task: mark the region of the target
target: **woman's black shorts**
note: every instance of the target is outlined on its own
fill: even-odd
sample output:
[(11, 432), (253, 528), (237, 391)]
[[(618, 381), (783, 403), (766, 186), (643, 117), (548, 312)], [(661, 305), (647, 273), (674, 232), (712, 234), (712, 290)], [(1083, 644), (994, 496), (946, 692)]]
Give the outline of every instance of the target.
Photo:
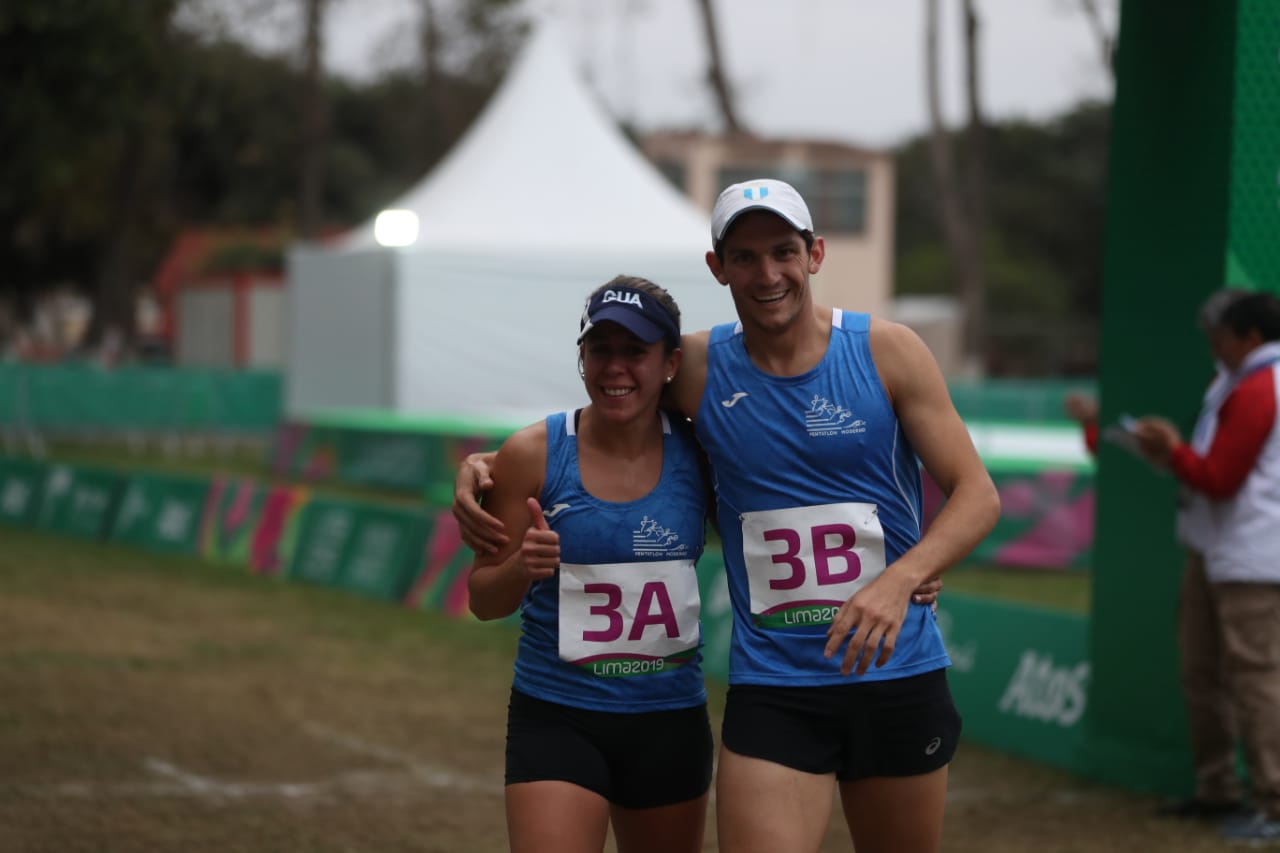
[(586, 710), (541, 700), (513, 690), (510, 698), (506, 753), (506, 784), (551, 780), (566, 781), (597, 793), (616, 806), (635, 809), (649, 808), (693, 800), (708, 791), (712, 775), (713, 741), (706, 704), (684, 709), (635, 713), (621, 713)]

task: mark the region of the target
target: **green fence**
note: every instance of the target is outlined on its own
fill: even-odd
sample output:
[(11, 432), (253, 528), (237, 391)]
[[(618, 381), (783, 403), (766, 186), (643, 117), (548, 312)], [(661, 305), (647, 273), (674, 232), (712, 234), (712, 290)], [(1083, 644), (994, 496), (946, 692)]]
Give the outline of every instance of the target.
[(949, 381), (948, 386), (953, 401), (961, 417), (967, 421), (1005, 421), (1025, 423), (1051, 423), (1065, 420), (1064, 401), (1068, 393), (1077, 392), (1096, 397), (1096, 382), (1091, 379), (1069, 380), (1036, 379), (1032, 380), (1015, 380)]
[(0, 364), (0, 430), (21, 430), (46, 433), (188, 432), (267, 433), (280, 422), (282, 382), (279, 372), (156, 367), (121, 367), (108, 369), (86, 364), (52, 365)]

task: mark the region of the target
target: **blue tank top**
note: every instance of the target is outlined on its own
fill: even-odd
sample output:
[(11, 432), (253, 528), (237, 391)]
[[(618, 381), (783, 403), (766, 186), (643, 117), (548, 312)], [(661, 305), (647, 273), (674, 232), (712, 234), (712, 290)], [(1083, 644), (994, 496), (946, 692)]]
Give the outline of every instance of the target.
[(779, 378), (756, 368), (745, 351), (740, 323), (716, 326), (710, 333), (706, 387), (695, 422), (697, 435), (711, 462), (734, 621), (729, 666), (729, 683), (809, 686), (901, 678), (944, 667), (950, 663), (931, 607), (910, 603), (893, 655), (884, 668), (870, 667), (862, 677), (840, 674), (840, 656), (825, 660), (826, 630), (840, 604), (918, 542), (921, 534), (921, 482), (918, 462), (900, 426), (871, 358), (868, 316), (834, 310), (828, 350), (817, 366), (802, 375)]
[(703, 551), (707, 499), (696, 440), (687, 422), (662, 416), (664, 433), (662, 470), (658, 485), (642, 499), (618, 503), (599, 500), (583, 487), (578, 464), (575, 416), (570, 412), (547, 417), (547, 466), (540, 502), (550, 527), (560, 535), (561, 564), (553, 577), (533, 583), (521, 606), (522, 631), (515, 666), (513, 687), (535, 698), (586, 709), (615, 712), (642, 712), (693, 707), (704, 702), (696, 561)]

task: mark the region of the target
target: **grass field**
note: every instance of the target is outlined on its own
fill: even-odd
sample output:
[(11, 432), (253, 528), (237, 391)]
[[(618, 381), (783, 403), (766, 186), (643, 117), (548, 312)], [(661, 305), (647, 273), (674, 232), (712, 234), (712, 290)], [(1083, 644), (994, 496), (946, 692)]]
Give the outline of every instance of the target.
[[(481, 853), (506, 850), (501, 794), (503, 725), (515, 636), (511, 626), (485, 625), (353, 598), (337, 591), (258, 578), (184, 559), (0, 528), (0, 852), (9, 853), (232, 851), (335, 853), (350, 851), (427, 851)], [(1226, 851), (1210, 828), (1150, 818), (1152, 802), (965, 743), (953, 763), (945, 851)], [(847, 850), (838, 816), (834, 818), (824, 851)], [(713, 715), (719, 720), (721, 687), (712, 684)], [(716, 850), (713, 822), (705, 849)]]

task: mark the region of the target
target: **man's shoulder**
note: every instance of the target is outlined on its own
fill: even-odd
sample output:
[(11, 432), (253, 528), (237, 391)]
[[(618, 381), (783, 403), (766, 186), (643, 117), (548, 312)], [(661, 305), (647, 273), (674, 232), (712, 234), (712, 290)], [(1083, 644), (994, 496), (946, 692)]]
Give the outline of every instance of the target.
[(922, 340), (912, 328), (904, 324), (876, 316), (871, 315), (869, 321), (869, 331), (870, 341), (873, 351), (878, 347), (897, 350), (913, 347), (917, 344), (923, 344)]

